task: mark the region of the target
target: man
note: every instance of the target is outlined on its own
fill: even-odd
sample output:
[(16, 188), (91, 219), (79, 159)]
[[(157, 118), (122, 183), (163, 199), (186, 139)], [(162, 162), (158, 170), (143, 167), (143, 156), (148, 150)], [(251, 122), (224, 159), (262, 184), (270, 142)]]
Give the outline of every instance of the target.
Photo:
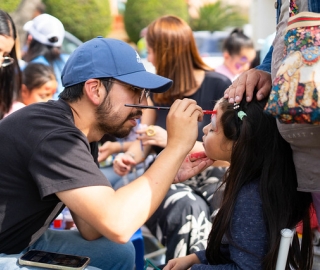
[[(33, 104), (16, 112), (0, 122), (0, 269), (21, 269), (17, 265), (17, 258), (30, 249), (37, 249), (55, 252), (88, 256), (91, 260), (90, 265), (102, 269), (134, 269), (134, 250), (131, 244), (127, 243), (136, 230), (144, 223), (157, 208), (163, 199), (185, 157), (194, 144), (197, 137), (197, 121), (202, 119), (202, 109), (189, 99), (179, 100), (172, 105), (167, 121), (168, 133), (168, 145), (147, 172), (129, 185), (114, 191), (96, 164), (95, 143), (106, 133), (119, 137), (127, 136), (142, 114), (141, 109), (125, 107), (126, 103), (146, 105), (149, 92), (164, 92), (170, 87), (172, 82), (165, 78), (146, 72), (136, 51), (122, 41), (98, 37), (85, 43), (75, 50), (68, 60), (62, 72), (62, 81), (65, 88), (58, 101)], [(52, 220), (60, 213), (65, 204), (70, 210), (79, 231), (55, 231), (47, 229)], [(199, 168), (210, 165), (210, 161), (198, 162)]]

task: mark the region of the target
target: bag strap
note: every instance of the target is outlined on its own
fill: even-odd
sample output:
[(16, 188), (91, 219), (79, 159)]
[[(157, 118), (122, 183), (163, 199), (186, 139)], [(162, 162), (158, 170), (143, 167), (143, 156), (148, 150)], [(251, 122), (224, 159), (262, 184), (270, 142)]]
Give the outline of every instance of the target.
[(298, 14), (298, 8), (296, 2), (296, 0), (289, 0), (289, 17), (291, 17), (297, 14)]

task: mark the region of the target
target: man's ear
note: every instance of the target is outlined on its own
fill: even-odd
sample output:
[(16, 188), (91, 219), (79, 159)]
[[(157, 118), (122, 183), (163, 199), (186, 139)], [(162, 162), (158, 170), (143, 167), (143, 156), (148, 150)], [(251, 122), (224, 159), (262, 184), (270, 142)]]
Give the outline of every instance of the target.
[(85, 94), (88, 98), (94, 105), (98, 105), (100, 104), (102, 99), (103, 99), (106, 92), (101, 86), (102, 85), (100, 80), (96, 79), (90, 79), (85, 82), (84, 89)]

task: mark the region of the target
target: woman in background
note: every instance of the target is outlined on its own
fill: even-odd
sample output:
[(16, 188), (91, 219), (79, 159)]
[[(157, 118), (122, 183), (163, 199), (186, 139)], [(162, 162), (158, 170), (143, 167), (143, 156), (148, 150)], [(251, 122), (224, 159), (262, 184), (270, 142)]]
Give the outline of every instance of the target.
[(13, 21), (9, 14), (2, 10), (0, 10), (0, 118), (1, 120), (4, 116), (10, 109), (12, 105), (13, 101), (16, 96), (21, 84), (21, 74), (18, 62), (16, 48), (17, 32)]
[(54, 73), (51, 67), (38, 63), (29, 63), (22, 73), (22, 84), (18, 98), (16, 101), (14, 101), (10, 110), (4, 117), (21, 108), (36, 102), (45, 102), (53, 98), (54, 93), (56, 92), (57, 86), (57, 81)]
[(224, 42), (223, 47), (223, 54), (224, 60), (223, 64), (215, 68), (216, 72), (223, 74), (229, 78), (232, 81), (238, 77), (242, 72), (248, 70), (251, 64), (254, 60), (256, 56), (256, 52), (254, 48), (254, 44), (252, 40), (244, 34), (242, 29), (236, 28), (229, 35)]

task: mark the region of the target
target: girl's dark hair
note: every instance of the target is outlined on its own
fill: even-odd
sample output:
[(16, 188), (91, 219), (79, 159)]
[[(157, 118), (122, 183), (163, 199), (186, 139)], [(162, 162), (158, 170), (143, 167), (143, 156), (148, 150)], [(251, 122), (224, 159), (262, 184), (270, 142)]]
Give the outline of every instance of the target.
[[(285, 228), (293, 229), (302, 219), (304, 223), (302, 246), (301, 251), (296, 234), (290, 248), (288, 260), (293, 269), (311, 269), (312, 263), (312, 254), (311, 231), (309, 220), (309, 208), (312, 200), (310, 193), (298, 192), (296, 174), (290, 145), (281, 136), (278, 130), (275, 118), (263, 111), (267, 100), (257, 101), (254, 94), (254, 101), (247, 103), (244, 98), (241, 102), (239, 109), (235, 110), (232, 105), (225, 99), (218, 103), (223, 112), (220, 121), (225, 137), (234, 142), (231, 157), (230, 166), (225, 175), (223, 182), (225, 189), (220, 209), (215, 217), (209, 237), (206, 257), (211, 264), (225, 264), (231, 261), (220, 252), (222, 238), (224, 234), (232, 244), (237, 245), (232, 241), (231, 230), (231, 222), (237, 196), (244, 185), (258, 178), (260, 179), (259, 185), (264, 217), (267, 229), (269, 241), (268, 250), (263, 260), (263, 270), (275, 269), (281, 237), (280, 231)], [(241, 121), (237, 115), (238, 110), (244, 111), (247, 115)]]
[(223, 51), (227, 51), (231, 56), (240, 54), (242, 48), (245, 48), (254, 49), (254, 44), (252, 40), (247, 36), (243, 33), (243, 30), (239, 28), (235, 28), (225, 40), (223, 44)]
[[(9, 56), (14, 59), (14, 63), (6, 67), (0, 67), (0, 119), (2, 119), (4, 115), (9, 111), (13, 101), (15, 97), (16, 98), (21, 86), (21, 73), (18, 61), (16, 50), (16, 45), (15, 43), (9, 55)], [(17, 34), (15, 26), (13, 21), (9, 14), (2, 10), (0, 10), (0, 35), (6, 36), (8, 37), (12, 37), (16, 44), (17, 38)]]
[(31, 61), (37, 57), (43, 55), (50, 64), (51, 66), (55, 60), (60, 59), (61, 49), (62, 48), (43, 44), (39, 42), (33, 38), (31, 41), (27, 51), (23, 57), (23, 58), (26, 62), (30, 62)]
[[(71, 102), (69, 103), (75, 102), (81, 99), (83, 95), (84, 94), (83, 89), (85, 82), (83, 82), (66, 88), (59, 94), (59, 98), (67, 102)], [(96, 78), (100, 80), (102, 80), (101, 81), (105, 88), (108, 94), (113, 84), (111, 78)]]
[(53, 80), (57, 80), (56, 79), (53, 69), (49, 66), (39, 63), (29, 63), (23, 71), (22, 74), (22, 83), (26, 85), (26, 86), (30, 91), (35, 88), (39, 88), (40, 87), (49, 81)]

